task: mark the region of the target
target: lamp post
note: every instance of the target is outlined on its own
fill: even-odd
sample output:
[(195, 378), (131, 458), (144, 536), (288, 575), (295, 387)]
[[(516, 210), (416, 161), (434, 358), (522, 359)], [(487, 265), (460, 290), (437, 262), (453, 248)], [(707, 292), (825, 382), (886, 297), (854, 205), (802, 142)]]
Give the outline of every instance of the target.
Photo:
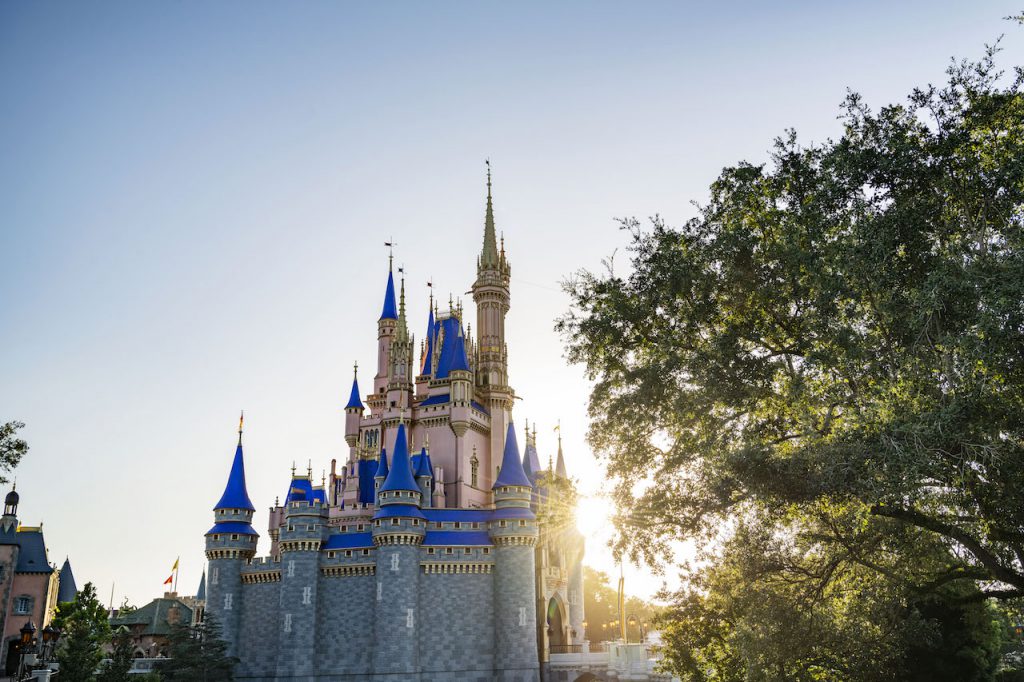
[(20, 630), (19, 653), (19, 661), (18, 680), (23, 680), (26, 667), (26, 658), (32, 651), (35, 647), (35, 638), (36, 628), (30, 618)]

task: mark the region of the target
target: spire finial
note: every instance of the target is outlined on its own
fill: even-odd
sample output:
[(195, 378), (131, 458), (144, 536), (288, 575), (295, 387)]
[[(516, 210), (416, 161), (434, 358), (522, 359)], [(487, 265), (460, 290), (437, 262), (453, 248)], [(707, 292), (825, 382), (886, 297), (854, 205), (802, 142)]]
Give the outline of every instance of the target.
[(354, 361), (354, 378), (357, 378), (358, 372), (358, 361)]
[(293, 459), (293, 463), (291, 469), (292, 478), (295, 478), (296, 472), (296, 463)]
[(387, 241), (383, 244), (389, 249), (389, 273), (392, 269), (393, 263), (393, 253), (394, 247), (398, 244), (393, 239), (393, 238), (389, 238), (389, 241)]
[(312, 459), (308, 460), (307, 473), (307, 478), (312, 481), (312, 471), (311, 460)]
[(480, 268), (489, 269), (498, 265), (499, 258), (497, 249), (493, 209), (492, 192), (491, 167), (489, 159), (486, 160), (487, 176), (487, 191), (485, 221), (485, 229), (482, 253), (478, 262)]
[(243, 427), (244, 421), (244, 410), (241, 410), (238, 430), (239, 437), (238, 441), (238, 445), (241, 446), (242, 442)]

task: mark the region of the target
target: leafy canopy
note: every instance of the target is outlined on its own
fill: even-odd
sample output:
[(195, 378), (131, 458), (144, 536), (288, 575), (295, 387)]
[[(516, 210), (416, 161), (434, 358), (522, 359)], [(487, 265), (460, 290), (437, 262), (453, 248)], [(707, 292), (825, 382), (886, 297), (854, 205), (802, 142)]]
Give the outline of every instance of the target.
[(802, 146), (794, 132), (777, 141), (768, 164), (724, 168), (698, 216), (676, 229), (655, 217), (647, 227), (632, 218), (621, 223), (629, 238), (630, 272), (580, 272), (565, 284), (574, 306), (559, 322), (572, 361), (584, 364), (593, 383), (590, 442), (607, 463), (615, 489), (619, 550), (659, 567), (676, 539), (693, 539), (701, 550), (702, 569), (674, 599), (674, 668), (697, 679), (711, 669), (722, 679), (801, 679), (880, 679), (905, 677), (916, 636), (933, 657), (966, 621), (975, 626), (958, 640), (984, 680), (994, 666), (988, 598), (1024, 597), (1024, 112), (1024, 72), (999, 73), (992, 48), (979, 63), (954, 63), (945, 86), (916, 89), (905, 102), (873, 111), (854, 93), (843, 102), (843, 136), (819, 145)]
[(110, 640), (110, 632), (107, 609), (98, 599), (95, 586), (91, 583), (86, 583), (73, 601), (58, 604), (54, 624), (62, 633), (57, 649), (56, 659), (60, 665), (60, 677), (65, 682), (93, 682), (96, 678), (95, 673), (103, 657), (102, 645)]

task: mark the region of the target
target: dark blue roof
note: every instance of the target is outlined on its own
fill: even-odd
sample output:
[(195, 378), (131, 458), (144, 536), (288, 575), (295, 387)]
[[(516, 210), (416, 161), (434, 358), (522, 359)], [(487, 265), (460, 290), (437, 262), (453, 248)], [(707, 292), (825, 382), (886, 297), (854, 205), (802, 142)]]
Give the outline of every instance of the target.
[(373, 504), (375, 501), (375, 483), (374, 479), (378, 464), (372, 460), (364, 459), (358, 461), (358, 502), (364, 504)]
[(469, 369), (465, 348), (465, 341), (460, 322), (456, 317), (450, 317), (441, 321), (441, 326), (444, 333), (436, 377), (438, 379), (447, 378), (452, 371)]
[(492, 512), (490, 510), (470, 509), (428, 508), (423, 510), (424, 515), (428, 521), (437, 522), (487, 522), (491, 517)]
[(48, 563), (44, 538), (41, 530), (20, 530), (14, 533), (16, 543), (20, 548), (16, 569), (17, 573), (52, 573), (54, 569)]
[(340, 533), (329, 536), (322, 548), (330, 550), (339, 549), (366, 548), (372, 548), (374, 545), (371, 532), (364, 532), (360, 533)]
[(57, 599), (58, 603), (69, 602), (74, 601), (78, 592), (77, 587), (69, 560), (66, 558), (59, 575), (59, 583)]
[(357, 378), (356, 376), (353, 379), (351, 391), (349, 400), (344, 409), (356, 408), (361, 409), (365, 408), (361, 401)]
[(539, 459), (538, 452), (534, 444), (528, 444), (525, 450), (523, 461), (524, 470), (533, 485), (535, 485), (538, 477), (542, 469)]
[(326, 495), (326, 491), (322, 488), (317, 488), (312, 491), (312, 500), (318, 502), (326, 504), (327, 500)]
[(398, 316), (396, 301), (395, 290), (392, 271), (389, 271), (384, 301), (380, 320), (389, 319), (393, 319), (397, 320)]
[(425, 546), (437, 546), (441, 545), (452, 546), (491, 546), (492, 544), (489, 534), (485, 531), (427, 531), (422, 544)]
[(408, 449), (405, 424), (401, 423), (398, 428), (390, 470), (387, 477), (379, 490), (384, 491), (395, 491), (399, 490), (414, 491), (419, 491), (419, 487), (416, 483), (412, 473)]
[(235, 534), (254, 535), (258, 536), (258, 533), (254, 530), (250, 524), (244, 522), (226, 521), (215, 524), (205, 535), (216, 534)]
[(398, 517), (406, 518), (408, 517), (421, 518), (425, 518), (420, 508), (415, 505), (402, 503), (403, 504), (390, 504), (379, 508), (374, 514), (374, 519), (378, 519)]
[(503, 458), (499, 475), (492, 488), (495, 489), (504, 486), (518, 486), (533, 487), (523, 468), (518, 447), (514, 424), (510, 422), (508, 427)]
[(236, 451), (225, 490), (221, 498), (213, 509), (243, 509), (251, 511), (256, 511), (247, 493), (246, 486), (242, 445), (239, 441)]
[(427, 476), (433, 477), (432, 463), (429, 456), (429, 454), (424, 447), (419, 454), (413, 458), (414, 462), (413, 462), (415, 474), (416, 477)]
[(285, 497), (285, 504), (297, 501), (312, 501), (314, 498), (312, 484), (308, 478), (302, 477), (294, 477), (291, 482)]
[(420, 374), (429, 375), (432, 369), (432, 360), (434, 348), (434, 341), (436, 333), (436, 325), (434, 320), (433, 307), (431, 306), (428, 318), (428, 324), (426, 338), (425, 352)]
[[(440, 405), (450, 402), (450, 394), (441, 394), (429, 397), (418, 404), (417, 407)], [(473, 408), (485, 414), (489, 414), (488, 410), (482, 405), (476, 401), (470, 401)]]
[(387, 477), (389, 471), (387, 455), (386, 451), (382, 448), (379, 459), (379, 462), (374, 475), (376, 477)]
[(207, 594), (206, 589), (206, 585), (205, 570), (201, 576), (201, 580), (198, 588), (196, 594), (196, 599), (201, 601), (205, 601)]

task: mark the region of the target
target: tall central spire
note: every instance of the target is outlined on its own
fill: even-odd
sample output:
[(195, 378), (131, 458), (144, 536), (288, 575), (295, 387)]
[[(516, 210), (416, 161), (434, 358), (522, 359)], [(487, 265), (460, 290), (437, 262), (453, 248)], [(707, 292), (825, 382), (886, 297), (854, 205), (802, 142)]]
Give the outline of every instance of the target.
[(496, 267), (499, 262), (499, 257), (493, 211), (493, 206), (491, 186), (491, 169), (489, 160), (487, 160), (487, 191), (484, 238), (482, 252), (480, 258), (480, 267), (485, 268)]

